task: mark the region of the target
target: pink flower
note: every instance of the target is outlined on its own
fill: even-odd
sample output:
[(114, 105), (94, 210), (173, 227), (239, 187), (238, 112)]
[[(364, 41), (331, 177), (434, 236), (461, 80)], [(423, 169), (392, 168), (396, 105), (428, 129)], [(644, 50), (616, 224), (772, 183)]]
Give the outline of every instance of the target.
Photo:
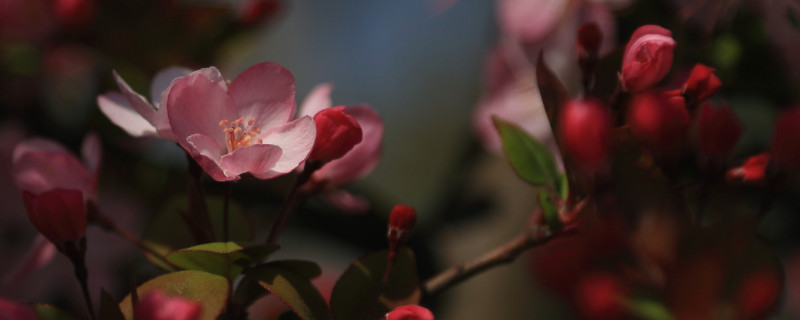
[(169, 297), (161, 291), (157, 289), (146, 294), (138, 304), (135, 311), (136, 319), (143, 320), (195, 320), (200, 319), (202, 312), (202, 304), (189, 300), (177, 297)]
[(671, 31), (656, 25), (645, 25), (637, 29), (626, 46), (622, 64), (622, 71), (620, 77), (624, 87), (629, 91), (636, 93), (643, 91), (651, 87), (663, 79), (670, 70), (673, 58), (673, 51), (676, 43), (671, 37)]
[(390, 312), (385, 315), (385, 320), (434, 320), (434, 316), (429, 309), (419, 306), (415, 305), (405, 305), (396, 308)]
[(309, 161), (313, 160), (317, 161), (328, 162), (340, 158), (346, 154), (356, 145), (361, 142), (363, 135), (361, 128), (356, 120), (352, 117), (345, 113), (345, 106), (339, 106), (325, 109), (316, 113), (313, 118), (316, 125), (316, 135), (315, 144), (309, 156)]
[[(312, 183), (324, 191), (326, 196), (330, 202), (348, 211), (365, 211), (369, 205), (366, 200), (346, 192), (334, 189), (362, 178), (371, 172), (380, 160), (384, 127), (382, 120), (374, 109), (366, 105), (345, 107), (344, 112), (358, 122), (362, 132), (362, 140), (341, 158), (331, 161), (315, 172), (312, 177)], [(314, 88), (303, 102), (300, 111), (302, 115), (315, 115), (331, 106), (330, 94), (332, 89), (331, 84), (321, 84)]]
[(77, 190), (81, 192), (84, 200), (94, 200), (96, 196), (97, 177), (99, 170), (101, 152), (99, 138), (95, 135), (90, 134), (84, 139), (82, 150), (84, 161), (83, 163), (60, 144), (50, 140), (34, 138), (19, 143), (14, 149), (12, 163), (12, 174), (16, 187), (21, 191), (27, 191), (35, 195), (56, 189)]
[(189, 74), (191, 70), (180, 67), (171, 67), (161, 71), (155, 76), (151, 85), (151, 96), (152, 104), (141, 95), (133, 91), (129, 85), (114, 70), (113, 74), (121, 93), (111, 92), (98, 96), (97, 102), (102, 112), (115, 124), (134, 137), (152, 136), (174, 141), (175, 137), (172, 133), (167, 114), (167, 95), (169, 86), (175, 79)]
[(307, 158), (313, 146), (316, 133), (314, 121), (308, 116), (291, 121), (295, 113), (295, 88), (294, 79), (290, 72), (276, 63), (266, 62), (249, 67), (228, 86), (217, 69), (213, 67), (196, 71), (173, 82), (167, 98), (167, 112), (172, 131), (177, 141), (212, 178), (218, 181), (237, 180), (242, 173), (250, 173), (259, 179), (268, 179), (291, 172)]

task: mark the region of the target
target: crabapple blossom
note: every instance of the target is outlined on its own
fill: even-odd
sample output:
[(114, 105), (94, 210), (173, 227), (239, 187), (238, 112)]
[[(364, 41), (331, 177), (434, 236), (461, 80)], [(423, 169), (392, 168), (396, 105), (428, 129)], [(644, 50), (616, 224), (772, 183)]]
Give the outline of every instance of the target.
[(596, 170), (606, 162), (612, 126), (612, 119), (610, 110), (599, 101), (591, 99), (583, 99), (568, 101), (564, 106), (559, 118), (559, 133), (566, 151), (578, 164), (590, 171)]
[(361, 128), (356, 120), (344, 112), (346, 106), (339, 106), (325, 109), (316, 113), (313, 118), (316, 125), (316, 135), (315, 144), (309, 156), (309, 161), (315, 161), (328, 162), (340, 158), (346, 154), (356, 145), (361, 142), (363, 134)]
[(651, 87), (663, 79), (670, 70), (673, 58), (673, 51), (676, 43), (671, 37), (671, 31), (656, 25), (645, 25), (637, 29), (626, 46), (623, 58), (620, 78), (625, 89), (634, 93), (641, 92)]
[(410, 233), (413, 229), (416, 223), (416, 212), (413, 207), (400, 204), (398, 204), (391, 211), (389, 219), (389, 228), (387, 233), (387, 237), (391, 245), (402, 245), (407, 240)]
[(701, 64), (696, 64), (692, 70), (688, 79), (682, 89), (682, 94), (690, 101), (695, 104), (699, 104), (715, 95), (718, 92), (722, 85), (720, 80), (714, 73), (715, 69)]
[(291, 172), (306, 159), (313, 147), (316, 134), (315, 125), (310, 116), (292, 120), (295, 113), (295, 88), (294, 79), (290, 72), (276, 63), (264, 62), (250, 67), (242, 73), (228, 86), (217, 69), (212, 67), (196, 71), (173, 82), (167, 98), (169, 123), (177, 141), (212, 178), (218, 181), (238, 180), (243, 173), (250, 173), (260, 179), (269, 179)]

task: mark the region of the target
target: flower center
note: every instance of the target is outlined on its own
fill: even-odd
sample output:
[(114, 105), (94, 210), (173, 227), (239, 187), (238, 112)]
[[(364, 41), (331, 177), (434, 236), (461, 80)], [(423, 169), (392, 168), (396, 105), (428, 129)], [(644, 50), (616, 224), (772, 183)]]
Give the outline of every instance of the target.
[(228, 154), (241, 147), (246, 147), (252, 145), (254, 142), (259, 144), (262, 143), (262, 139), (255, 139), (261, 133), (261, 129), (252, 127), (256, 119), (252, 118), (245, 123), (243, 117), (230, 122), (227, 120), (221, 120), (218, 125), (224, 129), (222, 129), (226, 143)]

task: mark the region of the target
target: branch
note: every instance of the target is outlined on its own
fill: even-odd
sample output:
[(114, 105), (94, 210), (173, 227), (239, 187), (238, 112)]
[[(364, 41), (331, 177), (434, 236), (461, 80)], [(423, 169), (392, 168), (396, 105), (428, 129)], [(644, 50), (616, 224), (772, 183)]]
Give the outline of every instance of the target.
[(544, 244), (558, 236), (566, 236), (575, 234), (577, 229), (573, 227), (568, 227), (556, 233), (550, 233), (546, 227), (541, 227), (537, 230), (530, 230), (512, 239), (506, 243), (498, 247), (470, 262), (458, 264), (450, 268), (427, 280), (423, 285), (422, 289), (425, 295), (433, 295), (442, 290), (446, 289), (489, 269), (499, 265), (511, 263), (523, 252), (527, 250)]

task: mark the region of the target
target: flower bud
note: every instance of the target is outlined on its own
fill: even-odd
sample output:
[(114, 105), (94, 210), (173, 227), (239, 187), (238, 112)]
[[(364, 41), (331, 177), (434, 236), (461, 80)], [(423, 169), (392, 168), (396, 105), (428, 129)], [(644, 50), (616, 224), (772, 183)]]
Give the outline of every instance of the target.
[(572, 100), (566, 103), (562, 111), (561, 110), (558, 131), (567, 155), (589, 171), (594, 171), (599, 168), (605, 163), (608, 156), (608, 148), (612, 124), (611, 111), (599, 101), (592, 99), (585, 100)]
[(202, 304), (193, 301), (177, 297), (169, 297), (161, 291), (156, 289), (145, 295), (136, 307), (136, 320), (199, 320), (202, 314)]
[(54, 6), (55, 16), (60, 23), (70, 26), (77, 27), (82, 27), (88, 25), (95, 18), (96, 4), (94, 0), (55, 0), (53, 4)]
[(389, 227), (387, 237), (391, 245), (402, 245), (407, 239), (409, 234), (414, 227), (416, 222), (416, 210), (412, 207), (398, 204), (391, 211), (389, 219)]
[(343, 156), (362, 140), (363, 136), (362, 129), (356, 120), (344, 112), (345, 106), (326, 108), (314, 115), (313, 119), (316, 124), (316, 138), (314, 146), (309, 156), (309, 160), (315, 160), (325, 162), (337, 159)]
[(246, 25), (253, 25), (261, 21), (274, 15), (282, 10), (282, 3), (278, 0), (245, 0), (240, 6), (238, 11), (238, 21)]
[(643, 91), (651, 87), (663, 79), (670, 70), (673, 58), (673, 50), (677, 43), (671, 37), (671, 31), (655, 25), (645, 25), (637, 29), (626, 46), (622, 63), (622, 70), (620, 78), (625, 89), (634, 93)]
[(87, 223), (87, 211), (83, 193), (78, 190), (54, 189), (36, 195), (27, 191), (23, 191), (23, 197), (29, 218), (38, 231), (49, 240), (58, 246), (67, 241), (77, 241), (85, 235)]
[(27, 305), (24, 305), (17, 302), (0, 298), (0, 319), (7, 320), (35, 320), (39, 319), (34, 309)]
[(721, 81), (714, 74), (714, 68), (711, 68), (702, 64), (696, 64), (693, 69), (687, 81), (682, 88), (682, 93), (692, 104), (699, 104), (715, 95), (721, 87)]
[(800, 144), (797, 143), (800, 141), (800, 106), (796, 106), (782, 113), (778, 119), (775, 127), (772, 144), (772, 155), (776, 165), (780, 168), (789, 169), (794, 169), (800, 166)]
[(579, 284), (577, 292), (577, 299), (578, 305), (583, 314), (591, 318), (607, 319), (620, 318), (624, 311), (624, 306), (622, 303), (625, 293), (625, 289), (622, 284), (614, 275), (603, 272), (598, 272), (584, 277)]
[(578, 30), (577, 44), (579, 55), (580, 56), (586, 55), (592, 53), (597, 53), (603, 38), (603, 35), (597, 23), (593, 22), (581, 25)]
[(709, 104), (705, 104), (701, 111), (699, 122), (697, 137), (698, 151), (702, 157), (719, 161), (729, 158), (742, 134), (743, 126), (731, 109), (730, 106), (726, 105), (720, 108), (716, 108)]
[(434, 320), (434, 317), (431, 311), (426, 308), (420, 306), (414, 305), (403, 305), (405, 306), (400, 306), (385, 315), (385, 320)]
[(680, 95), (671, 96), (650, 91), (639, 94), (633, 97), (628, 109), (627, 121), (632, 131), (640, 141), (653, 152), (664, 155), (677, 152), (682, 146), (685, 139), (685, 134), (689, 124), (689, 116), (685, 106), (684, 100)]
[(770, 154), (764, 153), (749, 158), (739, 167), (729, 170), (726, 174), (726, 179), (730, 182), (739, 182), (762, 185), (765, 183), (766, 172), (770, 161)]

